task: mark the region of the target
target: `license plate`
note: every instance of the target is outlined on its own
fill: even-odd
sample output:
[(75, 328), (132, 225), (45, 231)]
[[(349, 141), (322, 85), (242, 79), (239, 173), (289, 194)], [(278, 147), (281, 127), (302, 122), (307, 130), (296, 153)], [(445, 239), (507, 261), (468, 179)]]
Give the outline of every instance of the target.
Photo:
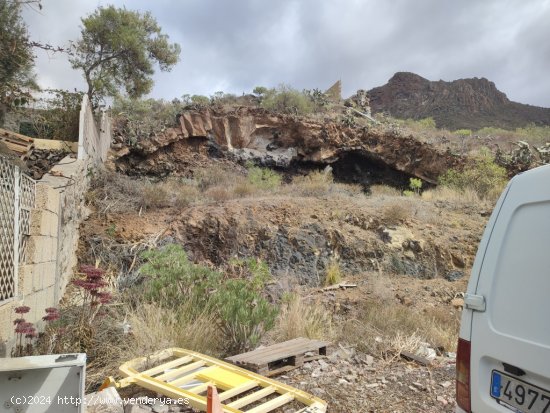
[(550, 391), (546, 390), (523, 381), (498, 371), (494, 370), (492, 372), (490, 394), (498, 403), (507, 407), (516, 412), (525, 413), (550, 413)]

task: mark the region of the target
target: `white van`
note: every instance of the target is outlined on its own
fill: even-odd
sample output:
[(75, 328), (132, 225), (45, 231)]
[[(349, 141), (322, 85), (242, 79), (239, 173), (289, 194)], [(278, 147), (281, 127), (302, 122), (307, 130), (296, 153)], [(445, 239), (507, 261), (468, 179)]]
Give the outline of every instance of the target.
[(498, 201), (481, 240), (466, 293), (457, 353), (457, 412), (489, 413), (498, 412), (550, 413), (550, 166), (543, 166), (518, 175), (512, 179)]

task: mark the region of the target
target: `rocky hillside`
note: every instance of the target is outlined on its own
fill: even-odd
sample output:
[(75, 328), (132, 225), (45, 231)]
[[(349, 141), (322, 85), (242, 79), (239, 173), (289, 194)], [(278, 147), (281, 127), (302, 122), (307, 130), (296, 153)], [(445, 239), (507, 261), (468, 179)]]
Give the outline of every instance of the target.
[(398, 72), (390, 79), (386, 85), (372, 89), (368, 92), (373, 112), (389, 112), (393, 117), (419, 119), (431, 117), (435, 120), (438, 127), (454, 130), (464, 128), (476, 130), (488, 126), (512, 129), (532, 123), (539, 125), (550, 125), (550, 109), (533, 106), (510, 101), (505, 94), (498, 90), (494, 83), (484, 78), (461, 79), (450, 82), (442, 81), (431, 81), (413, 73), (403, 72)]
[[(118, 170), (129, 175), (145, 175), (166, 176), (170, 174), (188, 175), (199, 159), (212, 155), (242, 162), (251, 161), (259, 165), (283, 169), (332, 167), (337, 181), (358, 183), (366, 187), (378, 183), (390, 183), (396, 186), (407, 187), (410, 177), (417, 177), (429, 183), (436, 183), (438, 176), (449, 168), (461, 165), (464, 160), (440, 151), (412, 137), (404, 136), (395, 131), (373, 125), (348, 127), (330, 119), (322, 121), (281, 114), (275, 114), (259, 108), (239, 107), (230, 110), (206, 108), (185, 111), (179, 115), (179, 125), (129, 147), (120, 142), (116, 144)], [(189, 150), (197, 155), (190, 162), (187, 156)]]

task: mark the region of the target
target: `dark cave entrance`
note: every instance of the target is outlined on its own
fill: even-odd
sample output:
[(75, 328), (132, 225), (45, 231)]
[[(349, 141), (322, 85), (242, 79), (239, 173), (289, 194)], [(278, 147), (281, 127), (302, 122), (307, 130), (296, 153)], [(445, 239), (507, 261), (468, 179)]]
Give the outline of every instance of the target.
[(358, 184), (362, 186), (365, 192), (369, 192), (372, 185), (386, 185), (403, 190), (409, 187), (410, 178), (414, 178), (415, 176), (396, 170), (374, 156), (364, 152), (350, 152), (341, 155), (338, 160), (331, 163), (319, 163), (299, 161), (295, 161), (286, 172), (290, 172), (289, 177), (287, 174), (287, 181), (293, 175), (303, 175), (308, 173), (313, 170), (322, 170), (329, 165), (332, 169), (334, 180), (337, 182), (349, 184)]

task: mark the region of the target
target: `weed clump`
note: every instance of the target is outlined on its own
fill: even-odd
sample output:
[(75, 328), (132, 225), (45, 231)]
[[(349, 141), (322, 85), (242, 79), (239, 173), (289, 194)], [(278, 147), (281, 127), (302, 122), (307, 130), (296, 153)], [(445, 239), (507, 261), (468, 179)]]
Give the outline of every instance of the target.
[(493, 159), (488, 151), (482, 151), (475, 159), (473, 164), (467, 166), (461, 171), (450, 169), (439, 178), (439, 184), (462, 191), (469, 189), (474, 190), (481, 199), (495, 199), (501, 193), (507, 182), (506, 170), (502, 167), (495, 164)]

